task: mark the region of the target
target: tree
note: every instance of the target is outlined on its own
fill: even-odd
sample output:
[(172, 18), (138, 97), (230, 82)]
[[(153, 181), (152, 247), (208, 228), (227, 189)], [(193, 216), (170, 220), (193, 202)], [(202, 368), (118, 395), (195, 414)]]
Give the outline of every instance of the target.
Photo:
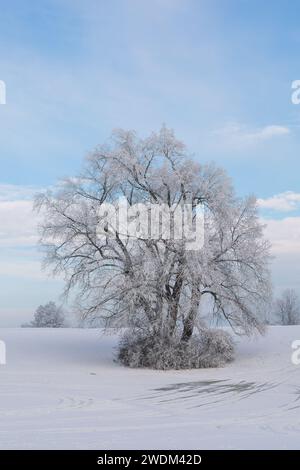
[(47, 328), (62, 328), (65, 324), (65, 320), (64, 313), (62, 308), (56, 306), (56, 304), (52, 301), (51, 301), (44, 305), (40, 305), (37, 309), (34, 315), (34, 319), (30, 325), (30, 326), (34, 327)]
[(294, 289), (287, 289), (282, 292), (281, 297), (275, 301), (275, 314), (277, 319), (280, 324), (285, 325), (295, 325), (300, 324), (300, 301), (298, 296)]
[[(83, 171), (78, 177), (65, 180), (54, 189), (36, 197), (36, 207), (44, 216), (41, 228), (41, 243), (46, 253), (45, 264), (53, 267), (55, 274), (62, 273), (66, 280), (66, 295), (75, 287), (79, 293), (78, 297), (84, 316), (93, 317), (102, 316), (107, 326), (117, 327), (125, 323), (133, 328), (161, 338), (177, 338), (181, 343), (189, 342), (195, 329), (202, 300), (206, 297), (212, 298), (212, 314), (223, 318), (239, 333), (263, 332), (264, 315), (270, 294), (269, 269), (269, 244), (263, 237), (263, 228), (258, 219), (255, 198), (237, 199), (230, 180), (224, 170), (210, 164), (200, 164), (190, 159), (184, 144), (176, 139), (172, 131), (163, 127), (158, 134), (154, 133), (145, 139), (139, 139), (134, 131), (115, 131), (110, 142), (97, 148), (87, 157)], [(190, 219), (194, 228), (200, 204), (204, 212), (204, 247), (191, 246), (186, 236), (176, 237), (174, 225), (176, 208), (184, 215), (187, 204), (191, 208)], [(137, 230), (134, 237), (123, 230), (123, 225), (111, 223), (110, 208), (120, 212), (120, 196), (129, 208), (130, 223), (136, 223)], [(144, 206), (152, 212), (153, 205), (161, 211), (159, 222), (146, 233), (139, 231)], [(164, 237), (162, 231), (164, 213), (170, 209), (173, 215), (170, 225), (172, 236)], [(199, 329), (207, 328), (202, 324)]]

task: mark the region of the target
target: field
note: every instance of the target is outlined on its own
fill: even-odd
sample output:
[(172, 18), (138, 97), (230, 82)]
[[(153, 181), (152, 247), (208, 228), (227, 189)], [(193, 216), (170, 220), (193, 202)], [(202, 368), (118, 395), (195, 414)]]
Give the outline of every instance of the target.
[(159, 371), (126, 369), (114, 362), (114, 349), (117, 343), (116, 336), (104, 336), (100, 330), (68, 329), (0, 329), (0, 339), (7, 343), (7, 365), (0, 366), (0, 449), (231, 449), (300, 449), (300, 367), (291, 363), (291, 342), (300, 338), (300, 327), (270, 327), (267, 335), (263, 338), (253, 340), (243, 339), (238, 341), (236, 361), (225, 368), (187, 371)]

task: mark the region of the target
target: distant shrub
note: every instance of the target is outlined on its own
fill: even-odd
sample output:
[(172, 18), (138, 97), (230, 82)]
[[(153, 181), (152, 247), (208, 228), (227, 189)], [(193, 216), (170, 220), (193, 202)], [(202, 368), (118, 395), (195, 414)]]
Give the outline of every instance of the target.
[(221, 367), (234, 359), (234, 343), (230, 334), (224, 331), (216, 329), (202, 331), (199, 335), (195, 335), (187, 342), (180, 341), (178, 337), (172, 338), (165, 338), (139, 333), (126, 332), (120, 340), (117, 357), (119, 362), (126, 366), (134, 368), (148, 368), (164, 370), (173, 369), (187, 369), (198, 368)]
[(61, 328), (66, 326), (65, 319), (65, 314), (61, 307), (57, 307), (53, 300), (44, 305), (40, 305), (37, 309), (34, 314), (34, 320), (30, 323), (23, 324), (22, 327), (47, 328)]

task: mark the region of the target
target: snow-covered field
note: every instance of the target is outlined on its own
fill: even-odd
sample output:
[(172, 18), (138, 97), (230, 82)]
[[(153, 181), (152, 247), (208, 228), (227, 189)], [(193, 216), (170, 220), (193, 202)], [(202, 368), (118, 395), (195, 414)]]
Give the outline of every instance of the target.
[(61, 329), (57, 330), (0, 329), (0, 339), (5, 341), (7, 346), (7, 366), (0, 366), (0, 449), (135, 449), (141, 448), (162, 449), (236, 449), (257, 448), (300, 449), (300, 367), (291, 363), (291, 341), (300, 338), (300, 327), (270, 327), (267, 337), (257, 340), (242, 340), (238, 345), (236, 361), (226, 368), (201, 370), (168, 372), (126, 369), (113, 362), (113, 349), (116, 344), (116, 337), (102, 335), (100, 330)]

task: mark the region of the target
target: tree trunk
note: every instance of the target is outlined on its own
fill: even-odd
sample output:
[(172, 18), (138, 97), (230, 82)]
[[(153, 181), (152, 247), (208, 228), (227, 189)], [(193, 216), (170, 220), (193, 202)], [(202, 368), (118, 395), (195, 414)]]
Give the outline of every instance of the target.
[(184, 327), (182, 335), (181, 340), (187, 342), (191, 337), (192, 336), (199, 307), (201, 294), (199, 290), (198, 283), (194, 283), (192, 287), (191, 300), (191, 307), (189, 312), (184, 322)]
[(178, 316), (179, 302), (183, 283), (183, 277), (180, 273), (177, 278), (173, 289), (172, 296), (170, 300), (168, 311), (168, 332), (169, 336), (173, 336), (176, 326), (176, 324)]

